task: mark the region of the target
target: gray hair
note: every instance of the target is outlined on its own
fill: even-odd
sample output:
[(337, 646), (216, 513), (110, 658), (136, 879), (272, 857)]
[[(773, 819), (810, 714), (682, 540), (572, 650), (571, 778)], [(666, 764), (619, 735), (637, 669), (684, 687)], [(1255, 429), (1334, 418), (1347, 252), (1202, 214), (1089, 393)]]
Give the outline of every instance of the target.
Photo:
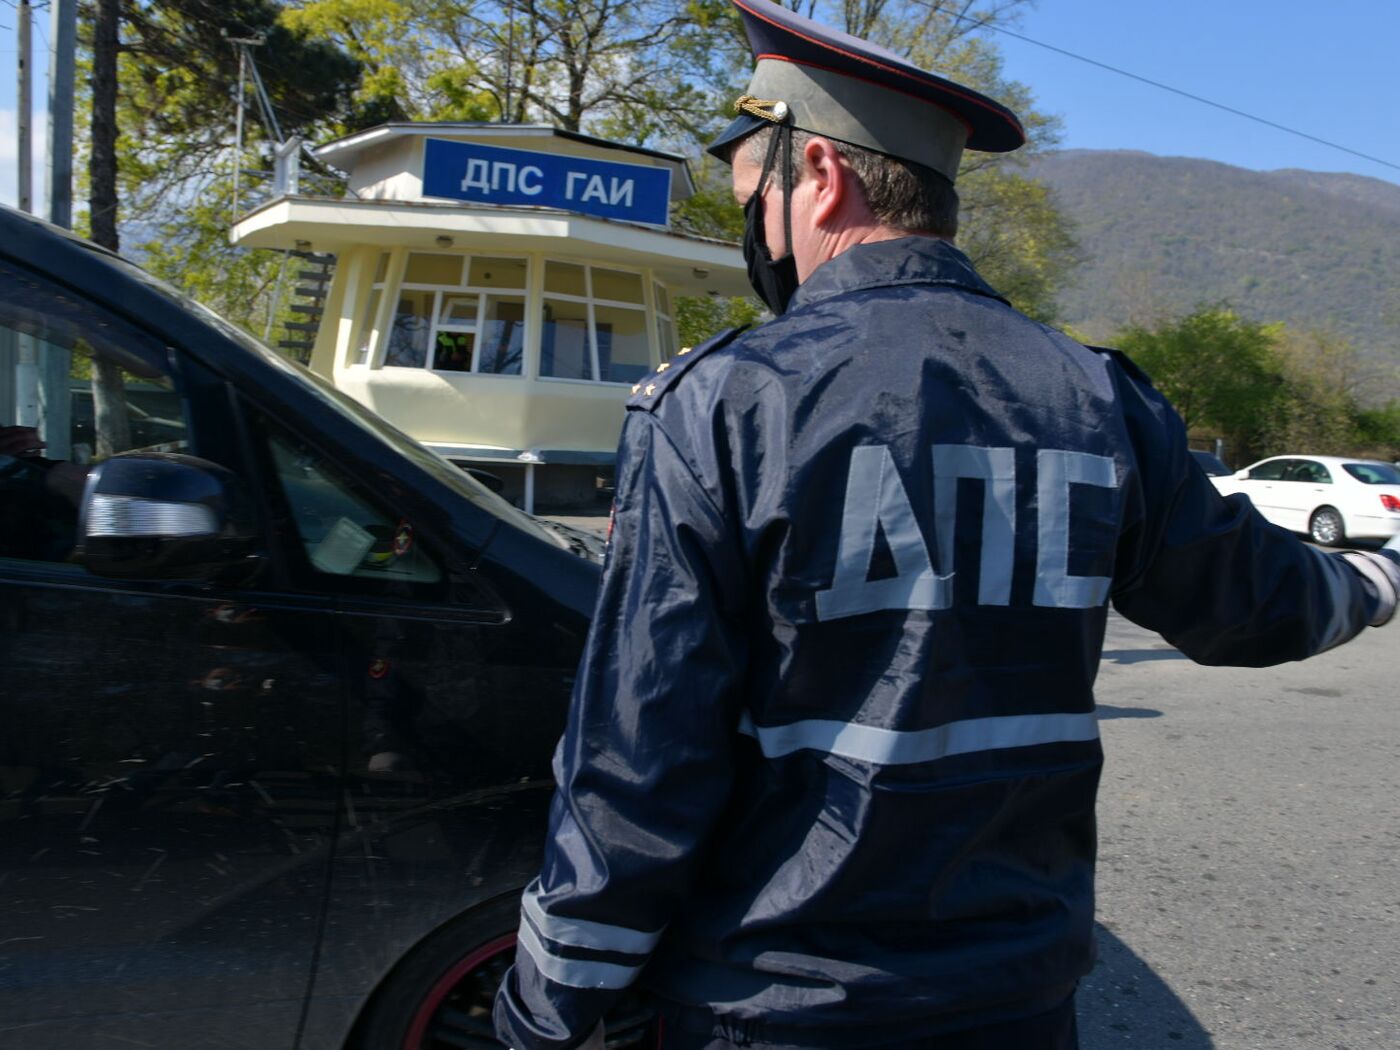
[[(881, 224), (900, 230), (927, 233), (952, 240), (957, 234), (959, 199), (953, 183), (943, 175), (925, 166), (837, 140), (829, 140), (850, 165), (859, 182), (868, 206)], [(761, 128), (743, 139), (738, 145), (754, 163), (762, 164), (774, 128)], [(805, 146), (815, 135), (800, 129), (792, 129), (792, 147), (798, 182), (805, 175), (806, 164), (800, 159)]]

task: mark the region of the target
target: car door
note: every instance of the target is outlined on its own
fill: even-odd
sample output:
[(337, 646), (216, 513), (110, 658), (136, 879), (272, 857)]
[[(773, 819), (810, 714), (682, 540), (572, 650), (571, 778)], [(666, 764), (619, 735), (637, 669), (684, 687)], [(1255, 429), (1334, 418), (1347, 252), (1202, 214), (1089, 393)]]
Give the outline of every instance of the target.
[(1306, 532), (1314, 510), (1321, 506), (1335, 503), (1333, 479), (1327, 467), (1317, 460), (1297, 459), (1292, 461), (1279, 488), (1280, 523), (1295, 531)]
[(1263, 516), (1271, 522), (1288, 527), (1286, 521), (1287, 512), (1282, 505), (1284, 478), (1293, 461), (1284, 457), (1259, 462), (1248, 469), (1247, 477), (1238, 482), (1238, 490), (1246, 495)]
[[(142, 327), (21, 266), (0, 261), (0, 426), (38, 438), (0, 461), (0, 852), (0, 1047), (231, 1046), (292, 1047), (311, 977), (342, 784), (343, 718), (342, 658), (331, 600), (278, 588), (264, 561), (253, 557), (238, 577), (202, 581), (105, 578), (76, 561), (77, 513), (92, 463), (117, 463), (135, 450), (195, 454), (248, 485), (250, 471), (225, 385), (193, 357)], [(255, 524), (270, 547), (265, 515)]]
[[(353, 451), (249, 403), (243, 407), (263, 465), (289, 589), (334, 593), (347, 667), (346, 826), (336, 848), (326, 932), (307, 1031), (307, 1046), (337, 1046), (367, 994), (426, 934), (475, 905), (517, 892), (537, 869), (552, 781), (548, 761), (561, 729), (587, 619), (535, 584), (522, 588), (437, 522), (419, 493), (357, 461)], [(492, 549), (520, 538), (502, 525)], [(520, 560), (533, 569), (548, 560), (539, 551)], [(578, 557), (555, 549), (570, 570)]]

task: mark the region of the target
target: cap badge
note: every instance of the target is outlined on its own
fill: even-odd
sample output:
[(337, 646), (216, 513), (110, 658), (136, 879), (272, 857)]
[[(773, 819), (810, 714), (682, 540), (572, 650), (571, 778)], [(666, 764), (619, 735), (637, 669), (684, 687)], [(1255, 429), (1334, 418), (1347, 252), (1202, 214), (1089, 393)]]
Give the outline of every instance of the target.
[(788, 118), (790, 110), (788, 104), (782, 100), (770, 100), (760, 99), (748, 94), (743, 94), (734, 103), (734, 109), (736, 113), (747, 113), (772, 123), (782, 123)]

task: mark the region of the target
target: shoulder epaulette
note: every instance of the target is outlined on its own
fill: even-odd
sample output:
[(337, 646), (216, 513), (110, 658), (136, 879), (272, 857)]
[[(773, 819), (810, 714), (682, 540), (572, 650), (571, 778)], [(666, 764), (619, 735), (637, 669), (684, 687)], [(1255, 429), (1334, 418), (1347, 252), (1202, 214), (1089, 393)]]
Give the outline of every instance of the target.
[(1110, 357), (1131, 377), (1152, 388), (1153, 384), (1151, 377), (1138, 365), (1133, 360), (1120, 350), (1096, 346), (1086, 346), (1092, 351)]
[(682, 348), (673, 359), (658, 366), (657, 370), (633, 384), (627, 405), (628, 409), (654, 410), (664, 394), (702, 357), (729, 344), (749, 326), (745, 325), (729, 329), (694, 347)]

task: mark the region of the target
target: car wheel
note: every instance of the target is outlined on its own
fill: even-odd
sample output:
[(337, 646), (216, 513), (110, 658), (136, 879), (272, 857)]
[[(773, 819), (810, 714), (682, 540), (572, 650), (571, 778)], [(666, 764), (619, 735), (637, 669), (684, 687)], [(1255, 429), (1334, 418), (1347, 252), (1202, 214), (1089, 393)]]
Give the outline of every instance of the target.
[[(397, 966), (373, 997), (357, 1026), (350, 1045), (361, 1050), (495, 1050), (502, 1045), (496, 1040), (491, 1016), (496, 990), (513, 959), (520, 912), (519, 898), (514, 895), (491, 902), (457, 919), (430, 935)], [(658, 1043), (652, 1014), (636, 996), (627, 995), (606, 1018), (607, 1050), (652, 1050)]]
[(1314, 511), (1309, 524), (1309, 533), (1312, 540), (1320, 545), (1334, 546), (1345, 542), (1344, 522), (1339, 512), (1330, 507), (1324, 507)]

